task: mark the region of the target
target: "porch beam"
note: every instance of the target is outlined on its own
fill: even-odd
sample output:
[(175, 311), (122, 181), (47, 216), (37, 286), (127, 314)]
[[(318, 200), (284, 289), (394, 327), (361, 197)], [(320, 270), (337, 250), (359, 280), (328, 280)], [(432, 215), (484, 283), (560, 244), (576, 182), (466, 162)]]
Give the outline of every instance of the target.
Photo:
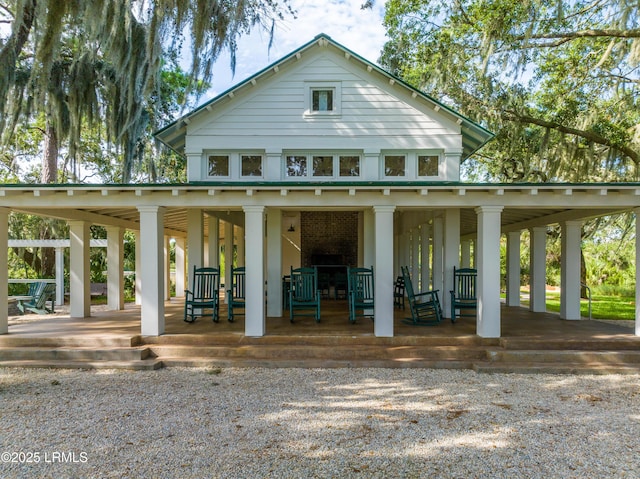
[(478, 274), (477, 279), (477, 295), (478, 299), (477, 314), (477, 333), (480, 337), (489, 338), (500, 338), (501, 330), (500, 293), (500, 230), (502, 206), (492, 206), (490, 207), (479, 207), (475, 209), (478, 216), (478, 248), (476, 257)]

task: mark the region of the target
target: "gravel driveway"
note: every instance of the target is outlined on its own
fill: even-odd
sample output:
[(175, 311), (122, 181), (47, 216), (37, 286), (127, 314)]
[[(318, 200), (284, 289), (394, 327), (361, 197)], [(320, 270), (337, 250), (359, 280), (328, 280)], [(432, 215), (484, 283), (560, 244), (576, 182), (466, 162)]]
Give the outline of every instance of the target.
[(640, 477), (640, 375), (577, 376), (504, 374), (484, 375), (468, 371), (412, 369), (172, 369), (151, 372), (0, 369), (1, 478), (216, 478), (378, 478), (401, 477), (508, 478), (567, 478)]

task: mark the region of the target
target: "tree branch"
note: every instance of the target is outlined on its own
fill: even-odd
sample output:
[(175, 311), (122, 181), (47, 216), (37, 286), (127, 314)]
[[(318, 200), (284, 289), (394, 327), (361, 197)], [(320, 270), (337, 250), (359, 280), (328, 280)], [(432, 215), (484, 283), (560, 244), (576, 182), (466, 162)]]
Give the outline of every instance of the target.
[(603, 136), (591, 131), (586, 131), (568, 127), (556, 122), (547, 121), (527, 115), (524, 115), (514, 111), (508, 111), (506, 110), (502, 112), (502, 118), (509, 121), (515, 121), (532, 124), (539, 126), (556, 130), (568, 134), (583, 138), (594, 143), (606, 146), (616, 150), (627, 156), (636, 164), (640, 164), (640, 153), (629, 146), (622, 146), (615, 143)]

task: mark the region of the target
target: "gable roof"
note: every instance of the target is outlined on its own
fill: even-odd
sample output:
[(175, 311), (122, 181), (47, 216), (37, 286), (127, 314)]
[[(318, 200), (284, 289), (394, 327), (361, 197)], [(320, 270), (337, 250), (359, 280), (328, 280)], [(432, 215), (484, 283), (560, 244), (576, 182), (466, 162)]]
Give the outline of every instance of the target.
[(462, 135), (463, 151), (461, 160), (466, 159), (494, 137), (493, 133), (440, 102), (408, 84), (402, 80), (336, 42), (325, 34), (319, 34), (314, 39), (266, 67), (252, 76), (239, 83), (163, 128), (154, 133), (155, 138), (179, 154), (183, 155), (188, 124), (197, 117), (213, 110), (216, 106), (232, 99), (238, 93), (246, 88), (250, 88), (270, 77), (276, 75), (283, 66), (301, 58), (304, 53), (312, 49), (330, 46), (340, 51), (348, 59), (352, 58), (358, 62), (371, 74), (376, 74), (384, 77), (392, 84), (398, 84), (410, 91), (413, 98), (419, 98), (440, 114), (447, 116), (460, 126)]

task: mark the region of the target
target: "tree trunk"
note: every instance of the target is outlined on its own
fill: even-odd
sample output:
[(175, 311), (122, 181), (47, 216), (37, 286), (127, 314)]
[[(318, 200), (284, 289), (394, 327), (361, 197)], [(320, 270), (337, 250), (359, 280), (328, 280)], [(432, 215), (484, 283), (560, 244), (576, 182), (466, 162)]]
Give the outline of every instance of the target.
[(46, 184), (49, 183), (57, 183), (57, 161), (59, 150), (58, 138), (56, 129), (48, 120), (46, 128), (44, 151), (43, 157), (41, 182)]

